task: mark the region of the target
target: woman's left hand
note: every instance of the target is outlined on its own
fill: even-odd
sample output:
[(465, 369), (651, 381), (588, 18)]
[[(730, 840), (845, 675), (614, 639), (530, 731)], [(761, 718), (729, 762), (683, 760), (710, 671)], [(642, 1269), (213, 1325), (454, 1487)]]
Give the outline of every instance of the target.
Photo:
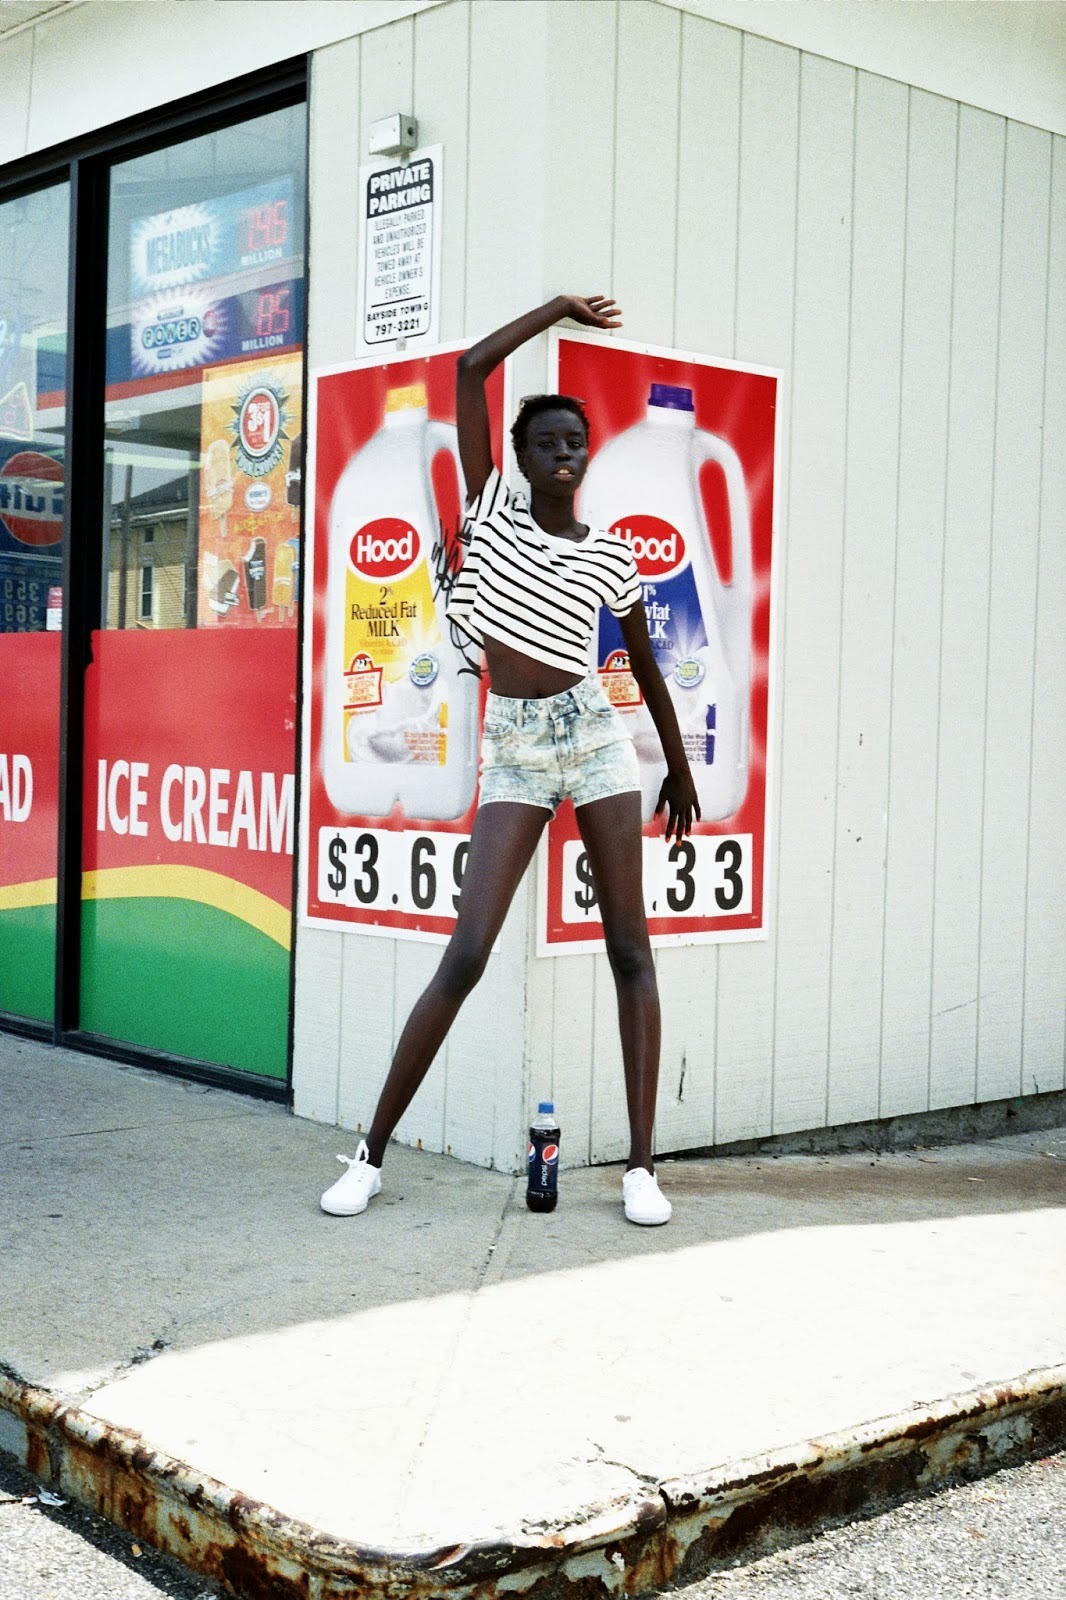
[(666, 809), (666, 822), (665, 835), (668, 841), (672, 835), (678, 842), (689, 833), (695, 820), (699, 820), (701, 815), (696, 788), (690, 769), (686, 766), (683, 770), (669, 772), (662, 785), (655, 812), (657, 817)]
[(621, 311), (612, 298), (600, 295), (585, 297), (565, 295), (566, 307), (565, 315), (583, 325), (601, 329), (613, 329), (621, 326)]

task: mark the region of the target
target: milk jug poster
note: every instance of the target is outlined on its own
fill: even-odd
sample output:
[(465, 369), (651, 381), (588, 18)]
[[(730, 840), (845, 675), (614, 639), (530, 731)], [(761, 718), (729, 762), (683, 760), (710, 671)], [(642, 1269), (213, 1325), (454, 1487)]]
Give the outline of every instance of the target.
[[(643, 889), (653, 943), (660, 946), (763, 937), (775, 437), (778, 373), (585, 335), (557, 334), (552, 340), (554, 390), (583, 398), (591, 421), (590, 462), (576, 508), (583, 522), (618, 533), (631, 544), (640, 576), (653, 651), (669, 687), (699, 797), (702, 819), (685, 841), (667, 843), (654, 811), (665, 770), (659, 739), (629, 665), (618, 623), (603, 609), (594, 640), (594, 667), (635, 742), (640, 765), (644, 824)], [(542, 955), (601, 949), (602, 931), (591, 875), (571, 806), (565, 806), (549, 825), (540, 863), (538, 948)]]
[[(374, 361), (314, 373), (309, 400), (312, 613), (308, 640), (312, 726), (305, 766), (305, 919), (320, 926), (357, 925), (365, 932), (436, 941), (448, 938), (454, 924), (477, 797), (479, 731), (485, 691), (479, 652), (444, 617), (448, 588), (463, 558), (459, 541), (464, 495), (455, 427), (456, 346), (412, 359)], [(487, 386), (494, 457), (502, 460), (505, 379), (499, 369)]]

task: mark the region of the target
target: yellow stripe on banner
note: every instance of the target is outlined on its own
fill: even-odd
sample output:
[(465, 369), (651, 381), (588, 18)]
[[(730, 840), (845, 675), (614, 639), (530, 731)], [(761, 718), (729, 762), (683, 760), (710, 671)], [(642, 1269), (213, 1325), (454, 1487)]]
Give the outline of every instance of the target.
[(205, 904), (233, 915), (258, 930), (286, 950), (291, 947), (291, 914), (286, 908), (254, 888), (209, 870), (188, 866), (153, 865), (146, 867), (113, 868), (84, 873), (82, 877), (82, 898), (101, 900), (116, 898), (177, 898)]
[(57, 897), (57, 881), (54, 877), (15, 884), (0, 886), (0, 910), (19, 909), (55, 904)]

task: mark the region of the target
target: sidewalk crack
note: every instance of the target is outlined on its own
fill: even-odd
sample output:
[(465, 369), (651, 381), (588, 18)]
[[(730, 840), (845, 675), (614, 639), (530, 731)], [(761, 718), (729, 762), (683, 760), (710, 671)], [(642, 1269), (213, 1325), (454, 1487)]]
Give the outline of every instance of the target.
[(596, 1440), (589, 1440), (597, 1452), (596, 1456), (586, 1458), (589, 1465), (602, 1464), (611, 1466), (630, 1473), (643, 1487), (659, 1491), (660, 1487), (660, 1480), (658, 1476), (642, 1472), (625, 1462), (606, 1456), (604, 1449)]
[(464, 1313), (442, 1362), (435, 1388), (433, 1403), (428, 1410), (399, 1495), (398, 1516), (401, 1522), (405, 1514), (413, 1483), (426, 1442), (440, 1409), (443, 1395), (459, 1349), (467, 1333), (478, 1294), (481, 1289), (513, 1204), (520, 1180), (516, 1178), (512, 1182), (475, 1282), (465, 1296), (466, 1302)]
[(501, 1239), (504, 1227), (511, 1212), (517, 1188), (517, 1179), (512, 1184), (498, 1220), (491, 1242), (488, 1246), (472, 1293), (475, 1295), (480, 1291), (490, 1267), (493, 1263), (493, 1257)]
[[(101, 1390), (121, 1380), (137, 1367), (147, 1364), (168, 1349), (171, 1341), (164, 1335), (159, 1335), (147, 1344), (135, 1347), (131, 1354), (108, 1373), (103, 1374), (79, 1392), (78, 1405), (83, 1404)], [(172, 1318), (168, 1326), (168, 1332), (172, 1332), (174, 1324)]]

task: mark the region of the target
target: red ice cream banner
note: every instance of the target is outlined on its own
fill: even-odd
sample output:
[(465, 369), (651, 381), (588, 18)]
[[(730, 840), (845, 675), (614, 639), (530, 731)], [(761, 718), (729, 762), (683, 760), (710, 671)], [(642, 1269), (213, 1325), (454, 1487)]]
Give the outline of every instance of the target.
[(296, 638), (293, 630), (258, 633), (215, 630), (94, 632), (85, 688), (83, 867), (92, 897), (174, 895), (219, 906), (266, 932), (279, 944), (289, 945), (295, 820)]
[[(311, 730), (305, 754), (304, 918), (314, 925), (347, 926), (393, 937), (441, 941), (452, 933), (476, 804), (479, 732), (486, 688), (479, 652), (443, 616), (447, 589), (461, 560), (461, 486), (455, 425), (456, 346), (409, 359), (377, 359), (312, 374), (309, 401), (309, 505), (313, 512), (309, 586), (312, 603), (307, 645)], [(502, 461), (505, 378), (500, 368), (487, 384), (493, 457)]]
[[(655, 945), (673, 945), (764, 937), (764, 904), (776, 414), (779, 373), (588, 335), (559, 334), (552, 339), (554, 389), (583, 398), (590, 420), (591, 459), (577, 505), (582, 520), (628, 539), (637, 563), (653, 649), (672, 696), (703, 814), (688, 840), (667, 844), (654, 811), (665, 769), (657, 735), (629, 666), (620, 630), (610, 614), (602, 611), (594, 642), (595, 668), (635, 742), (640, 762), (644, 827), (643, 877), (650, 932)], [(602, 928), (587, 858), (570, 804), (550, 822), (540, 865), (538, 948), (543, 955), (602, 949)]]
[(0, 633), (0, 666), (6, 691), (0, 702), (0, 906), (49, 903), (55, 900), (58, 800), (60, 668), (61, 636), (58, 632)]

